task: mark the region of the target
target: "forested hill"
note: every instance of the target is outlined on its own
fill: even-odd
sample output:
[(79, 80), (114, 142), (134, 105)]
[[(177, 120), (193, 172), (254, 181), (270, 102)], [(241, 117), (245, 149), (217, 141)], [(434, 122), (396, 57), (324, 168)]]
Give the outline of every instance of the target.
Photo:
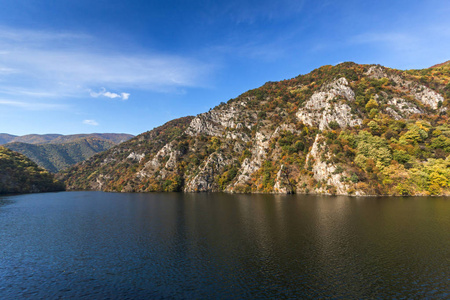
[(64, 184), (55, 180), (53, 175), (38, 166), (28, 158), (21, 154), (0, 146), (0, 194), (11, 193), (25, 193), (44, 192), (59, 191), (64, 190)]
[(12, 150), (16, 151), (25, 155), (40, 166), (53, 173), (55, 173), (63, 169), (65, 169), (89, 158), (95, 154), (109, 149), (116, 144), (108, 140), (95, 138), (79, 138), (70, 142), (62, 143), (30, 144), (17, 142), (5, 144), (4, 146)]
[(361, 65), (353, 63), (344, 63), (334, 66), (324, 66), (304, 75), (288, 80), (267, 83), (261, 87), (247, 92), (200, 115), (175, 120), (93, 157), (62, 174), (69, 189), (82, 189), (130, 192), (163, 191), (215, 191), (238, 192), (339, 194), (348, 195), (450, 195), (450, 127), (449, 123), (450, 97), (450, 66), (447, 62), (427, 69), (402, 71), (377, 65)]

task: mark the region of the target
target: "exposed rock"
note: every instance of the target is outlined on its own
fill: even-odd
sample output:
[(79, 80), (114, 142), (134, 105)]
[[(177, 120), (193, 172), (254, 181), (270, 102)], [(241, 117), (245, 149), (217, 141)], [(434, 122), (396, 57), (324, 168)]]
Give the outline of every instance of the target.
[[(136, 175), (138, 177), (148, 177), (159, 169), (161, 178), (164, 179), (166, 176), (168, 170), (172, 170), (176, 168), (177, 159), (180, 154), (180, 152), (173, 149), (173, 145), (174, 144), (170, 143), (165, 145), (162, 149), (160, 149), (154, 157), (149, 161), (145, 164), (141, 171), (137, 172)], [(168, 160), (164, 163), (165, 158)]]
[[(341, 174), (335, 174), (336, 166), (332, 163), (327, 163), (326, 161), (322, 161), (321, 156), (322, 151), (321, 147), (323, 143), (322, 140), (325, 138), (319, 134), (318, 134), (310, 151), (307, 157), (307, 165), (309, 160), (313, 160), (313, 165), (312, 170), (314, 174), (314, 178), (318, 181), (323, 181), (328, 185), (332, 186), (336, 188), (336, 194), (346, 195), (349, 187), (342, 182), (341, 181)], [(326, 189), (322, 187), (322, 188), (316, 190), (315, 193), (327, 193)], [(326, 157), (330, 159), (330, 153), (325, 153)]]
[(250, 179), (252, 174), (258, 170), (262, 165), (263, 160), (266, 158), (266, 151), (269, 145), (269, 138), (262, 133), (258, 131), (255, 136), (254, 142), (254, 146), (251, 159), (246, 158), (243, 162), (239, 173), (236, 182), (231, 186), (227, 187), (226, 191), (233, 192), (235, 187), (241, 185), (245, 184)]
[(141, 162), (141, 161), (145, 156), (145, 154), (138, 154), (134, 152), (131, 152), (127, 158), (128, 159), (136, 160), (140, 162)]
[(312, 126), (318, 126), (320, 130), (329, 129), (329, 123), (333, 121), (338, 123), (341, 128), (349, 126), (351, 127), (362, 124), (362, 120), (355, 115), (351, 113), (351, 108), (345, 102), (339, 101), (343, 98), (349, 101), (354, 101), (355, 94), (348, 85), (348, 81), (344, 78), (340, 78), (327, 85), (319, 92), (314, 93), (306, 103), (304, 107), (299, 109), (296, 116), (305, 124)]
[(209, 157), (203, 167), (201, 168), (199, 173), (191, 180), (186, 183), (184, 191), (187, 192), (196, 192), (219, 191), (218, 185), (214, 182), (215, 176), (220, 175), (221, 171), (229, 162), (229, 160), (225, 159), (222, 155), (217, 153), (212, 153)]
[(277, 174), (274, 186), (274, 192), (276, 193), (285, 194), (289, 194), (293, 192), (293, 188), (289, 180), (288, 174), (286, 173), (285, 166), (281, 165), (279, 170)]
[(437, 109), (439, 102), (443, 102), (444, 98), (440, 94), (433, 90), (421, 84), (414, 82), (410, 80), (407, 80), (402, 77), (398, 75), (392, 75), (385, 72), (381, 66), (373, 66), (365, 73), (369, 76), (376, 79), (387, 78), (395, 82), (396, 84), (408, 89), (411, 94), (419, 101), (425, 105), (427, 105), (434, 109)]
[(401, 98), (395, 98), (388, 100), (388, 105), (390, 105), (390, 107), (386, 108), (387, 113), (397, 120), (407, 118), (412, 115), (415, 114), (423, 113), (423, 110), (422, 110), (416, 105), (412, 103), (408, 102)]
[(376, 79), (387, 78), (388, 76), (384, 70), (383, 67), (379, 66), (371, 66), (365, 74), (372, 78)]
[[(237, 105), (232, 105), (227, 109), (220, 109), (214, 110), (201, 114), (194, 118), (189, 126), (186, 130), (186, 134), (193, 136), (201, 134), (212, 136), (222, 136), (227, 128), (234, 128), (241, 129), (245, 127), (250, 129), (253, 124), (248, 123), (249, 119), (243, 111), (246, 103), (242, 102)], [(234, 137), (239, 138), (239, 135), (229, 135), (233, 138)], [(242, 118), (245, 122), (239, 122)]]
[[(167, 191), (204, 192), (224, 190), (228, 192), (307, 193), (322, 193), (359, 195), (370, 194), (408, 194), (410, 181), (416, 194), (450, 192), (447, 186), (432, 185), (430, 179), (414, 186), (414, 176), (420, 173), (423, 178), (429, 177), (439, 183), (444, 175), (434, 172), (431, 164), (440, 163), (439, 170), (446, 170), (448, 166), (441, 161), (449, 158), (448, 135), (448, 96), (447, 78), (434, 73), (422, 80), (422, 72), (415, 70), (404, 72), (377, 66), (368, 66), (345, 63), (338, 66), (326, 66), (306, 75), (279, 82), (269, 82), (260, 88), (249, 91), (203, 114), (172, 121), (120, 145), (71, 171), (67, 180), (71, 188), (137, 192)], [(377, 157), (364, 149), (364, 144), (370, 145), (371, 149), (383, 149)], [(428, 82), (436, 91), (424, 86), (422, 82)]]
[(411, 91), (414, 96), (416, 99), (424, 104), (429, 106), (434, 109), (437, 109), (438, 107), (439, 102), (443, 102), (444, 98), (439, 94), (433, 90), (425, 86), (417, 84), (411, 84)]

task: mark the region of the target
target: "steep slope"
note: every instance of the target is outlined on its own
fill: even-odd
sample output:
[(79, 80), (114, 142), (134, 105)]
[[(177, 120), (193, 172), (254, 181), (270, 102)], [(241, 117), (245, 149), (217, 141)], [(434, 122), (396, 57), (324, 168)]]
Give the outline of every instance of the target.
[(14, 143), (5, 144), (4, 147), (25, 155), (40, 166), (49, 171), (55, 173), (63, 169), (65, 169), (91, 157), (95, 154), (109, 149), (115, 145), (113, 142), (106, 140), (95, 138), (81, 138), (70, 142), (54, 144), (53, 143), (41, 144), (31, 144), (14, 142)]
[(31, 134), (22, 136), (18, 136), (6, 134), (0, 134), (0, 145), (8, 143), (12, 143), (16, 142), (18, 143), (39, 144), (43, 144), (50, 143), (55, 144), (60, 143), (64, 143), (76, 141), (82, 138), (94, 138), (106, 140), (111, 142), (115, 144), (118, 144), (127, 140), (131, 139), (133, 135), (121, 133), (94, 133), (90, 134), (78, 134), (72, 135), (50, 134), (45, 134), (41, 135), (37, 134)]
[(63, 175), (70, 189), (85, 189), (133, 192), (156, 191), (216, 191), (239, 192), (351, 194), (357, 195), (378, 194), (402, 195), (407, 194), (450, 194), (450, 130), (448, 116), (450, 93), (450, 67), (444, 65), (429, 69), (402, 71), (375, 65), (360, 65), (352, 63), (345, 63), (335, 66), (324, 66), (306, 75), (278, 82), (269, 82), (257, 89), (251, 90), (196, 117), (175, 120), (144, 134), (74, 167)]
[(120, 144), (104, 152), (100, 153), (68, 170), (59, 174), (59, 178), (67, 179), (66, 184), (77, 189), (119, 191), (125, 188), (130, 191), (133, 182), (129, 182), (129, 186), (124, 187), (123, 183), (128, 181), (135, 177), (136, 169), (140, 163), (147, 162), (149, 158), (162, 149), (165, 145), (176, 141), (190, 123), (193, 117), (183, 117), (185, 118), (176, 119), (150, 131), (142, 134), (126, 142)]
[(437, 68), (444, 67), (448, 66), (446, 67), (450, 66), (450, 60), (448, 61), (447, 61), (443, 63), (437, 64), (429, 68)]
[(0, 146), (0, 194), (11, 193), (25, 193), (42, 192), (59, 191), (64, 190), (64, 185), (56, 180), (51, 174), (37, 166), (36, 164), (23, 155)]

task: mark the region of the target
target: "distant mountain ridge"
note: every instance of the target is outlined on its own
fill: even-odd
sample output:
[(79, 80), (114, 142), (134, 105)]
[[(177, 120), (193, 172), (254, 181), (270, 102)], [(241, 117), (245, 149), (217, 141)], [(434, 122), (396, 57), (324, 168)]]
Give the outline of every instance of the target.
[(91, 134), (61, 135), (56, 134), (38, 135), (28, 135), (19, 137), (15, 137), (11, 135), (4, 134), (3, 138), (12, 141), (3, 145), (5, 147), (23, 154), (43, 168), (53, 173), (57, 172), (89, 158), (95, 154), (109, 149), (115, 145), (130, 139), (133, 136), (129, 134), (119, 134), (111, 133), (99, 134)]
[(332, 66), (323, 66), (305, 75), (277, 82), (269, 82), (195, 117), (187, 117), (174, 120), (92, 157), (59, 175), (66, 183), (68, 189), (132, 192), (166, 191), (252, 193), (300, 193), (356, 195), (450, 195), (450, 64), (419, 70), (398, 70), (376, 65), (362, 65), (348, 62)]
[(0, 145), (10, 143), (18, 142), (32, 144), (40, 144), (53, 143), (53, 144), (70, 142), (82, 138), (97, 138), (107, 140), (113, 142), (114, 144), (118, 144), (127, 140), (135, 136), (134, 135), (122, 133), (103, 133), (81, 134), (68, 135), (54, 134), (32, 134), (20, 136), (13, 135), (5, 133), (0, 133)]
[(32, 144), (16, 142), (5, 144), (4, 147), (23, 154), (39, 165), (41, 167), (53, 173), (56, 173), (61, 170), (69, 167), (77, 163), (87, 159), (97, 153), (108, 150), (116, 144), (108, 140), (93, 138), (80, 138), (70, 142), (54, 144), (53, 143), (39, 144)]

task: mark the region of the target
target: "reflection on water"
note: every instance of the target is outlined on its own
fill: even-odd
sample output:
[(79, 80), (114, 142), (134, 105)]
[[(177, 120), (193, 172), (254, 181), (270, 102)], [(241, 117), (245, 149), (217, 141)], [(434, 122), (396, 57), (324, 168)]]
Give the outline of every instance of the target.
[(115, 194), (91, 192), (72, 192), (9, 197), (13, 202), (0, 208), (0, 299), (21, 297), (42, 298), (52, 297), (73, 298), (358, 298), (449, 298), (450, 242), (450, 202), (448, 198), (361, 198), (284, 195), (174, 194)]
[(3, 206), (13, 203), (13, 201), (7, 196), (1, 196), (0, 194), (0, 207)]

